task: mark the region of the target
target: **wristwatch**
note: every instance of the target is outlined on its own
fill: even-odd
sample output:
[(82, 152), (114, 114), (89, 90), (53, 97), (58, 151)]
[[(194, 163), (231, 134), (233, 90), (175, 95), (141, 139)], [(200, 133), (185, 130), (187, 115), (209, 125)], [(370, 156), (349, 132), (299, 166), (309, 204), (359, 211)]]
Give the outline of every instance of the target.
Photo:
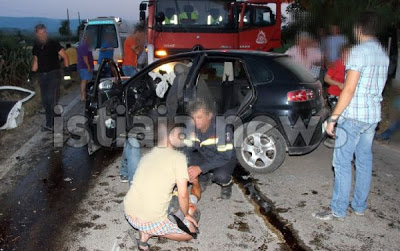
[(338, 119), (334, 119), (330, 116), (329, 118), (328, 116), (327, 122), (330, 123), (335, 123), (339, 120)]

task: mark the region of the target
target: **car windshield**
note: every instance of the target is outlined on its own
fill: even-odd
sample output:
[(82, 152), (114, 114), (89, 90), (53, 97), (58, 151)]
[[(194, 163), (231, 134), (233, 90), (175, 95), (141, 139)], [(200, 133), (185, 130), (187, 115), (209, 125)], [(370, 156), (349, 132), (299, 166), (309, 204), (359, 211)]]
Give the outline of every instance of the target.
[(114, 24), (91, 25), (90, 26), (90, 23), (86, 28), (85, 33), (89, 34), (92, 38), (92, 42), (91, 47), (94, 48), (101, 48), (102, 44), (106, 42), (110, 45), (107, 46), (110, 46), (114, 48), (118, 48), (118, 41), (117, 32)]
[(233, 27), (234, 19), (234, 10), (235, 6), (234, 1), (220, 0), (198, 0), (194, 1), (180, 0), (165, 0), (163, 1), (157, 1), (157, 13), (163, 12), (166, 18), (162, 23), (163, 27), (176, 28), (203, 27), (211, 28)]

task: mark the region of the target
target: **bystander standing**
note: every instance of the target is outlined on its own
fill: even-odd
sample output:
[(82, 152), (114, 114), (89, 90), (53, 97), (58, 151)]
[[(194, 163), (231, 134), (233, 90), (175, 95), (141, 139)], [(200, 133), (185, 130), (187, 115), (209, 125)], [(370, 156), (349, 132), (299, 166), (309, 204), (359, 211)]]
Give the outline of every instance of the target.
[(122, 68), (122, 70), (125, 76), (132, 76), (136, 74), (138, 65), (138, 55), (140, 55), (144, 49), (146, 38), (146, 29), (143, 25), (139, 25), (135, 27), (134, 32), (125, 40), (124, 45), (124, 58)]
[(60, 68), (59, 56), (63, 59), (66, 70), (69, 68), (69, 59), (63, 48), (58, 41), (49, 38), (46, 27), (42, 23), (35, 26), (35, 33), (36, 39), (32, 50), (33, 56), (32, 72), (38, 72), (38, 77), (41, 93), (42, 104), (45, 110), (46, 124), (42, 129), (42, 131), (47, 130), (52, 130), (54, 116), (53, 109), (57, 102), (59, 97), (61, 80), (62, 80), (62, 74)]
[(85, 34), (78, 48), (78, 65), (77, 65), (81, 81), (80, 87), (81, 97), (81, 101), (85, 101), (86, 99), (86, 86), (88, 82), (92, 80), (93, 76), (93, 70), (94, 66), (93, 59), (93, 55), (90, 46), (91, 41), (91, 37), (90, 34), (86, 33)]
[[(328, 134), (336, 138), (332, 164), (334, 169), (334, 180), (333, 193), (329, 210), (312, 214), (319, 220), (344, 220), (346, 216), (349, 205), (352, 182), (352, 165), (353, 155), (355, 155), (355, 179), (353, 195), (350, 206), (355, 215), (365, 215), (372, 176), (372, 144), (377, 124), (381, 119), (381, 108), (382, 94), (387, 78), (389, 59), (385, 51), (376, 38), (378, 20), (376, 14), (372, 12), (363, 12), (355, 23), (354, 30), (355, 37), (358, 44), (351, 49), (346, 65), (346, 73), (345, 84), (337, 104), (332, 114), (328, 119), (326, 130)], [(333, 129), (337, 123), (336, 134)]]

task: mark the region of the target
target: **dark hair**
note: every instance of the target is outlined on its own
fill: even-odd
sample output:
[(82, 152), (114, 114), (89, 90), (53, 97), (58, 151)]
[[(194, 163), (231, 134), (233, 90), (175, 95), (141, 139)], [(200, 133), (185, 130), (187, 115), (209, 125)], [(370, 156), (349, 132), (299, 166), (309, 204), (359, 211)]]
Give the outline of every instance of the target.
[(46, 29), (46, 26), (43, 24), (37, 24), (35, 27), (35, 33), (39, 31), (39, 30)]
[(71, 48), (71, 44), (69, 43), (67, 43), (66, 46), (66, 48)]
[(134, 29), (134, 33), (142, 32), (146, 32), (146, 27), (142, 24), (139, 24), (135, 25)]
[(196, 98), (194, 101), (190, 102), (187, 109), (189, 114), (192, 114), (200, 110), (201, 109), (205, 109), (203, 110), (207, 113), (213, 113), (214, 115), (214, 108), (212, 104), (209, 100), (202, 98)]
[(361, 12), (358, 18), (355, 23), (355, 27), (359, 28), (360, 29), (362, 34), (364, 35), (371, 36), (376, 36), (378, 27), (378, 18), (376, 13), (372, 11), (364, 11), (366, 12)]

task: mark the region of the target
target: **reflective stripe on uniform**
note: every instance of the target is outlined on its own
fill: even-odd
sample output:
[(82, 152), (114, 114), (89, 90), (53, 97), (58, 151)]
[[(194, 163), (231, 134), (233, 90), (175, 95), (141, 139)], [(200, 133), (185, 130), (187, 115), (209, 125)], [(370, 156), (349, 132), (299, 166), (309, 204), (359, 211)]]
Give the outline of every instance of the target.
[(179, 19), (185, 19), (196, 20), (200, 17), (199, 16), (196, 12), (192, 12), (190, 16), (190, 18), (188, 14), (189, 13), (183, 12), (179, 14)]
[(200, 147), (204, 146), (215, 145), (218, 143), (218, 138), (211, 138), (207, 139), (200, 143)]
[(218, 145), (217, 147), (217, 151), (219, 152), (223, 152), (231, 150), (233, 150), (233, 144), (231, 143), (224, 145)]
[(195, 142), (199, 142), (201, 141), (197, 138), (191, 138), (189, 139), (184, 139), (183, 142), (185, 145), (185, 146), (189, 147), (193, 147)]

